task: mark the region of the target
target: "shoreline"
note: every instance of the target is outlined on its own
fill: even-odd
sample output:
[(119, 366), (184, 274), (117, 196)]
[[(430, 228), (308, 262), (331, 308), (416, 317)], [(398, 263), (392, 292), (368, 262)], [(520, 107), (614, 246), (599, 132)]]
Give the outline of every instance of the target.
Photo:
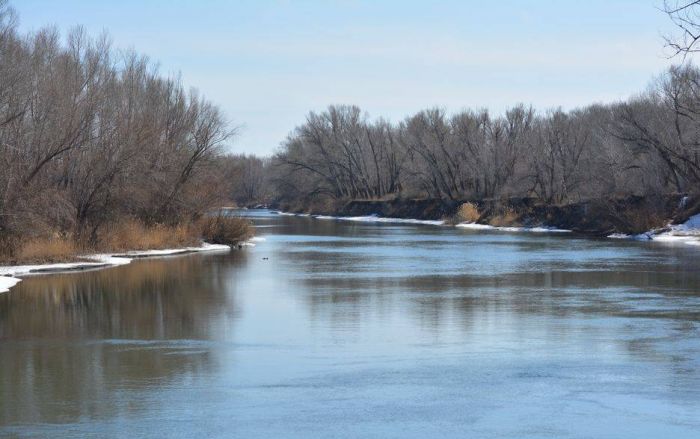
[(513, 197), (505, 199), (447, 200), (432, 198), (396, 198), (384, 200), (338, 200), (321, 203), (312, 201), (303, 204), (279, 202), (273, 203), (272, 208), (281, 211), (339, 217), (375, 217), (435, 221), (443, 221), (453, 224), (466, 222), (497, 227), (523, 227), (531, 229), (540, 227), (550, 229), (569, 230), (578, 234), (602, 238), (615, 234), (639, 235), (654, 231), (671, 230), (671, 226), (686, 222), (692, 216), (700, 213), (700, 195), (668, 194), (646, 197), (640, 196), (584, 200), (566, 203), (547, 203), (535, 198)]
[[(404, 224), (444, 226), (476, 231), (490, 231), (510, 233), (578, 233), (584, 236), (591, 236), (569, 229), (562, 229), (545, 225), (526, 227), (528, 226), (497, 226), (472, 222), (463, 222), (455, 224), (451, 224), (444, 220), (425, 220), (410, 218), (383, 217), (378, 215), (352, 216), (337, 216), (287, 212), (276, 210), (271, 210), (278, 215), (304, 217), (320, 220), (350, 221), (369, 223)], [(615, 233), (602, 237), (606, 239), (612, 239), (636, 241), (650, 241), (670, 244), (677, 243), (687, 245), (700, 246), (700, 214), (696, 214), (688, 219), (685, 223), (677, 225), (670, 224), (662, 231), (650, 231), (634, 235)]]
[[(13, 287), (22, 281), (22, 277), (103, 269), (129, 264), (136, 259), (154, 258), (161, 257), (180, 256), (197, 253), (230, 251), (232, 247), (228, 245), (203, 243), (200, 247), (185, 247), (181, 248), (121, 252), (115, 253), (91, 254), (79, 256), (86, 261), (74, 262), (24, 265), (0, 266), (0, 294), (8, 292)], [(250, 242), (241, 243), (241, 246), (255, 246)]]

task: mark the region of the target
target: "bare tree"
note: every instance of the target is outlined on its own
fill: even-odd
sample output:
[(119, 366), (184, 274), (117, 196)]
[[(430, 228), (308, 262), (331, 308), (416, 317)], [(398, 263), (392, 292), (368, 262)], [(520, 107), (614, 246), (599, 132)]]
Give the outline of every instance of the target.
[[(217, 107), (194, 91), (188, 93), (177, 78), (163, 78), (147, 59), (134, 53), (116, 57), (106, 36), (91, 39), (82, 28), (76, 28), (64, 39), (52, 28), (21, 36), (15, 26), (16, 17), (5, 1), (0, 0), (0, 176), (0, 241), (66, 232), (93, 242), (103, 224), (125, 217), (134, 217), (147, 222), (174, 223), (196, 217), (226, 198), (225, 176), (217, 165), (224, 144), (235, 134)], [(0, 252), (6, 252), (9, 245), (2, 244)]]
[(672, 50), (674, 56), (679, 54), (684, 57), (700, 50), (697, 46), (700, 35), (700, 0), (695, 0), (691, 1), (687, 0), (665, 0), (663, 10), (669, 17), (677, 28), (678, 32), (677, 35), (665, 36), (666, 46)]

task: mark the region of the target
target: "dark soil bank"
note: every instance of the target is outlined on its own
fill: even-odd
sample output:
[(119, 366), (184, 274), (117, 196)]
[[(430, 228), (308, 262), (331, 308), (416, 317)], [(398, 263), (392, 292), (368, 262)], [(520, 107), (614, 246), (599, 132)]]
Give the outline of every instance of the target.
[(700, 212), (700, 197), (680, 194), (649, 197), (632, 197), (602, 200), (592, 200), (566, 204), (547, 204), (533, 198), (519, 198), (483, 200), (476, 201), (470, 200), (451, 201), (431, 199), (355, 200), (342, 202), (328, 203), (322, 207), (308, 207), (304, 209), (282, 204), (275, 206), (285, 211), (341, 216), (360, 216), (375, 215), (384, 217), (407, 218), (431, 220), (445, 220), (456, 223), (462, 221), (458, 214), (459, 208), (463, 203), (470, 202), (477, 206), (480, 216), (477, 222), (485, 224), (533, 226), (549, 226), (592, 235), (603, 236), (613, 233), (623, 233), (634, 234), (664, 227), (669, 222), (683, 222), (690, 216)]

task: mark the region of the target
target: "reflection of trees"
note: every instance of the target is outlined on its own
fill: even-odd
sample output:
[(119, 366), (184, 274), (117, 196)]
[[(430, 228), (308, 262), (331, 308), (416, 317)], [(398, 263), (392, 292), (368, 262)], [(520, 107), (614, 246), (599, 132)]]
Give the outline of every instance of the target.
[[(688, 294), (676, 288), (682, 284), (700, 285), (700, 274), (684, 273), (682, 281), (678, 279), (678, 272), (636, 272), (620, 270), (598, 271), (561, 271), (523, 272), (489, 275), (464, 274), (424, 275), (375, 276), (371, 275), (344, 278), (321, 275), (302, 279), (308, 290), (307, 300), (315, 316), (322, 313), (324, 308), (337, 306), (363, 308), (371, 305), (380, 305), (388, 311), (395, 310), (389, 303), (399, 300), (408, 306), (423, 321), (434, 321), (438, 326), (443, 317), (456, 311), (468, 317), (483, 313), (505, 313), (514, 315), (539, 314), (563, 316), (578, 313), (634, 317), (654, 317), (698, 320), (698, 312), (678, 306), (677, 299), (687, 298)], [(666, 306), (653, 309), (646, 307), (652, 299), (665, 302)], [(348, 313), (338, 313), (346, 319)], [(324, 264), (331, 265), (327, 257)], [(353, 311), (350, 315), (361, 315)]]
[(84, 273), (33, 277), (27, 278), (9, 293), (0, 296), (0, 423), (37, 421), (70, 422), (81, 416), (113, 416), (121, 410), (143, 410), (143, 405), (124, 402), (130, 392), (117, 392), (125, 387), (158, 386), (184, 373), (211, 367), (209, 338), (212, 322), (221, 316), (236, 312), (232, 295), (227, 294), (226, 280), (232, 264), (238, 265), (245, 257), (243, 251), (229, 255), (213, 255), (144, 260), (126, 266)]
[[(700, 272), (687, 267), (664, 266), (653, 261), (641, 262), (630, 270), (624, 261), (618, 266), (599, 266), (579, 264), (574, 270), (555, 262), (549, 271), (519, 271), (486, 275), (475, 273), (440, 273), (436, 274), (412, 273), (398, 264), (393, 271), (387, 270), (382, 273), (360, 268), (373, 262), (373, 256), (307, 251), (303, 256), (317, 258), (310, 270), (311, 275), (300, 279), (306, 303), (312, 319), (326, 322), (332, 328), (363, 328), (372, 320), (392, 321), (396, 315), (404, 316), (427, 335), (440, 335), (447, 329), (457, 329), (461, 339), (476, 341), (496, 331), (514, 339), (534, 337), (544, 346), (579, 345), (589, 350), (604, 349), (606, 344), (614, 343), (631, 355), (651, 361), (661, 358), (667, 360), (683, 349), (664, 349), (654, 340), (642, 343), (630, 342), (628, 338), (655, 332), (670, 324), (700, 322), (700, 314), (692, 304), (700, 303)], [(345, 263), (351, 265), (344, 278), (341, 274)], [(604, 320), (595, 317), (612, 317)]]

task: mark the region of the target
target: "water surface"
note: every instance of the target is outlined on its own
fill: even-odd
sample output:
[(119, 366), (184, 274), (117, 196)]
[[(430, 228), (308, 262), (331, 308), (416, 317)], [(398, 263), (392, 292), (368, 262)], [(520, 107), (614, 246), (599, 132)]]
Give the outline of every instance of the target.
[(255, 247), (224, 254), (204, 254), (143, 260), (107, 270), (27, 278), (0, 299), (0, 437), (115, 437), (370, 438), (480, 437), (503, 438), (700, 437), (700, 250), (694, 247), (578, 238), (574, 236), (470, 231), (438, 226), (358, 223), (274, 215), (265, 211), (249, 211), (259, 235), (267, 239)]

